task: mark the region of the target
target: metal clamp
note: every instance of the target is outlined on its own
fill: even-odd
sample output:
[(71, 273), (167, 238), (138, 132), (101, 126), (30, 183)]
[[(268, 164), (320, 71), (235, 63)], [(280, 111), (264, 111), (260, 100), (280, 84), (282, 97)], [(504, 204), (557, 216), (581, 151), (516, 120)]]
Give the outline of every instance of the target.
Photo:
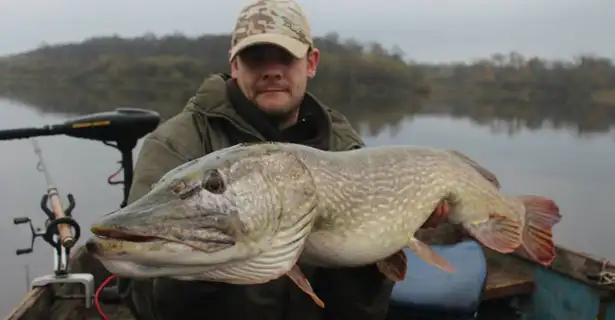
[(67, 283), (81, 283), (84, 287), (84, 302), (86, 308), (90, 308), (94, 297), (95, 284), (93, 275), (88, 273), (71, 273), (64, 275), (46, 275), (35, 278), (31, 283), (31, 289), (38, 287), (42, 287), (50, 284)]

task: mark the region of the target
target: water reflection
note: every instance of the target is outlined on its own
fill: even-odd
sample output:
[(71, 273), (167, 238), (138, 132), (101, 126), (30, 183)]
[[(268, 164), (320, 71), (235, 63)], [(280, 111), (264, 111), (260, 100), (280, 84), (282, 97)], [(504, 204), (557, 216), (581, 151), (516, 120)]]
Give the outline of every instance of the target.
[[(564, 219), (555, 229), (556, 242), (571, 248), (615, 259), (615, 248), (609, 245), (615, 241), (615, 234), (608, 229), (615, 221), (612, 215), (612, 186), (615, 179), (615, 150), (610, 129), (613, 119), (605, 116), (588, 127), (585, 120), (574, 121), (570, 116), (550, 119), (538, 111), (513, 116), (509, 111), (476, 112), (487, 107), (463, 109), (418, 99), (398, 106), (344, 107), (343, 111), (364, 136), (368, 145), (395, 144), (416, 144), (461, 150), (498, 174), (503, 190), (508, 193), (530, 193), (553, 197), (560, 205)], [(12, 217), (29, 215), (37, 225), (42, 226), (44, 217), (38, 203), (46, 188), (44, 178), (36, 169), (36, 159), (29, 140), (0, 141), (1, 158), (0, 200), (3, 204), (5, 223), (0, 224), (0, 254), (6, 257), (0, 264), (0, 269), (16, 271), (0, 275), (0, 285), (5, 289), (0, 292), (0, 313), (6, 314), (21, 298), (26, 291), (24, 266), (29, 264), (32, 277), (51, 272), (53, 263), (51, 248), (41, 240), (36, 243), (34, 254), (14, 257), (14, 250), (28, 245), (30, 240), (27, 228), (12, 226)], [(84, 228), (81, 243), (89, 236), (88, 226), (96, 217), (116, 209), (122, 198), (122, 186), (108, 186), (106, 178), (117, 169), (120, 153), (116, 150), (95, 141), (54, 136), (41, 138), (40, 142), (49, 168), (64, 197), (69, 192), (74, 193), (77, 203), (74, 214)], [(109, 110), (119, 106), (153, 108), (167, 118), (181, 109), (182, 101), (167, 101), (131, 102), (127, 99), (117, 101), (89, 99), (59, 93), (51, 96), (32, 95), (22, 100), (30, 103), (25, 104), (12, 100), (0, 100), (0, 128), (9, 128), (43, 125), (61, 121), (70, 115)], [(135, 150), (135, 156), (140, 149), (140, 143)]]
[[(400, 125), (415, 115), (445, 115), (460, 119), (469, 119), (475, 124), (488, 127), (490, 132), (514, 135), (525, 129), (530, 130), (557, 129), (569, 130), (580, 137), (589, 135), (610, 133), (615, 123), (615, 107), (607, 104), (599, 104), (587, 101), (572, 105), (565, 105), (550, 103), (536, 104), (515, 100), (488, 101), (465, 95), (446, 97), (405, 96), (398, 99), (379, 100), (374, 98), (349, 101), (337, 101), (326, 96), (318, 95), (320, 99), (328, 105), (342, 111), (356, 127), (362, 126), (362, 134), (369, 136), (380, 135), (383, 130), (391, 130), (392, 134), (400, 130)], [(101, 91), (69, 87), (59, 89), (40, 86), (35, 88), (15, 88), (8, 92), (4, 92), (3, 96), (25, 103), (47, 113), (80, 114), (105, 111), (118, 107), (135, 107), (156, 110), (166, 119), (181, 111), (187, 101), (194, 93), (194, 88), (189, 87), (171, 92), (162, 90), (137, 92), (118, 89)]]

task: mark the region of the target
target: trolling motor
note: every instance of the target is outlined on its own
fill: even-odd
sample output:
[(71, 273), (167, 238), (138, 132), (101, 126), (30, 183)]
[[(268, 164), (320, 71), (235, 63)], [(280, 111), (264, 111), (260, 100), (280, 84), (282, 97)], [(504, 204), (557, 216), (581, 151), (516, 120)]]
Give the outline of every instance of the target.
[[(155, 129), (160, 122), (161, 118), (157, 112), (149, 110), (134, 108), (118, 108), (113, 111), (94, 113), (71, 119), (63, 123), (35, 128), (25, 128), (0, 130), (0, 140), (12, 140), (43, 136), (62, 135), (78, 138), (100, 141), (106, 145), (114, 147), (121, 152), (120, 169), (109, 177), (108, 183), (112, 185), (119, 184), (124, 184), (123, 200), (120, 207), (126, 206), (129, 191), (132, 183), (133, 173), (133, 167), (132, 150), (136, 147), (137, 141)], [(122, 171), (124, 171), (124, 180), (119, 182), (110, 180)]]
[[(121, 207), (126, 205), (133, 177), (133, 169), (132, 150), (136, 147), (137, 141), (155, 129), (161, 121), (159, 114), (153, 111), (133, 108), (119, 108), (114, 111), (95, 113), (71, 119), (63, 123), (35, 128), (24, 128), (4, 130), (0, 130), (0, 140), (9, 140), (31, 138), (40, 136), (63, 135), (73, 137), (100, 141), (119, 150), (122, 156), (120, 169), (109, 177), (108, 183), (112, 185), (119, 184), (124, 184), (124, 195)], [(79, 238), (81, 233), (80, 225), (72, 218), (72, 211), (76, 205), (73, 195), (69, 193), (67, 197), (69, 203), (68, 208), (64, 209), (61, 203), (58, 190), (52, 180), (43, 158), (41, 149), (37, 141), (33, 139), (34, 150), (39, 159), (37, 167), (45, 176), (47, 187), (47, 191), (41, 199), (41, 208), (47, 216), (45, 231), (34, 227), (29, 217), (14, 218), (14, 224), (29, 224), (32, 235), (30, 247), (16, 250), (17, 255), (32, 253), (35, 239), (40, 237), (54, 248), (54, 274), (46, 275), (34, 279), (31, 283), (31, 288), (55, 283), (80, 283), (84, 285), (85, 291), (85, 304), (88, 309), (91, 305), (94, 289), (94, 279), (92, 274), (84, 273), (68, 273), (68, 266), (70, 251)], [(124, 181), (111, 181), (113, 177), (124, 170)], [(47, 208), (50, 201), (51, 209)]]

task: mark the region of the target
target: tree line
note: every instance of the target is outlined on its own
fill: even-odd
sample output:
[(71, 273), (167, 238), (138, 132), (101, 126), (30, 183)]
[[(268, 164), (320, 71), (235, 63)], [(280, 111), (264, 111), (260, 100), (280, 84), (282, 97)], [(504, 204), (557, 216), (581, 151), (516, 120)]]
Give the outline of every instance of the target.
[[(315, 39), (316, 46), (323, 52), (317, 75), (309, 84), (309, 90), (316, 94), (326, 103), (360, 120), (377, 114), (388, 119), (400, 119), (399, 115), (421, 112), (469, 116), (480, 122), (494, 118), (524, 122), (528, 126), (540, 126), (548, 120), (556, 125), (570, 123), (589, 130), (602, 130), (615, 121), (615, 69), (611, 60), (603, 57), (580, 56), (568, 61), (549, 61), (536, 57), (526, 57), (516, 52), (495, 54), (490, 57), (470, 62), (427, 64), (408, 60), (398, 46), (388, 49), (378, 43), (361, 43), (353, 39), (342, 40), (335, 32)], [(225, 34), (190, 37), (177, 33), (161, 36), (151, 34), (130, 38), (115, 36), (94, 37), (79, 43), (44, 45), (33, 50), (0, 59), (0, 94), (17, 96), (22, 99), (63, 108), (65, 112), (89, 112), (108, 109), (115, 105), (122, 104), (156, 109), (168, 117), (180, 110), (208, 73), (230, 71), (227, 60), (230, 36)]]
[(484, 124), (494, 118), (507, 121), (526, 128), (537, 129), (547, 124), (557, 127), (573, 124), (580, 133), (589, 132), (607, 132), (615, 122), (615, 67), (609, 58), (590, 55), (581, 55), (566, 61), (550, 61), (536, 57), (526, 57), (516, 51), (507, 54), (497, 53), (486, 59), (482, 59), (469, 63), (453, 63), (446, 65), (423, 65), (422, 69), (432, 89), (436, 94), (440, 106), (448, 106), (442, 112), (467, 116)]
[[(124, 38), (117, 36), (91, 38), (80, 43), (46, 46), (11, 57), (0, 63), (0, 71), (5, 86), (33, 85), (37, 84), (85, 88), (96, 91), (119, 90), (132, 93), (178, 96), (183, 99), (192, 94), (207, 74), (217, 72), (229, 72), (228, 57), (230, 35), (206, 35), (190, 38), (180, 34), (175, 34), (158, 37), (152, 34), (134, 38)], [(422, 89), (422, 74), (403, 61), (398, 52), (390, 52), (378, 44), (366, 46), (352, 40), (341, 42), (335, 34), (324, 37), (315, 39), (316, 45), (323, 52), (317, 75), (310, 83), (310, 90), (333, 102), (383, 100), (402, 100)]]

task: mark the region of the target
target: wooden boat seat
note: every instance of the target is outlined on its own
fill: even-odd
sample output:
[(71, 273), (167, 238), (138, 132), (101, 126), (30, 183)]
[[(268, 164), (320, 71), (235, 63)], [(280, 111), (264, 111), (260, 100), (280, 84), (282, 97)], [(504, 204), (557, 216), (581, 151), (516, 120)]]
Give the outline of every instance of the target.
[(488, 269), (488, 273), (487, 282), (484, 295), (483, 300), (491, 300), (516, 296), (532, 294), (535, 288), (535, 282), (533, 276), (533, 265), (522, 260), (517, 256), (499, 254), (489, 249), (483, 248), (487, 259)]
[[(408, 249), (405, 251), (408, 258), (408, 270), (405, 281), (396, 283), (391, 298), (391, 304), (390, 319), (399, 318), (405, 318), (430, 313), (434, 313), (435, 318), (441, 318), (443, 314), (455, 315), (460, 316), (465, 315), (469, 317), (476, 313), (481, 303), (487, 282), (487, 260), (484, 254), (482, 246), (473, 240), (466, 240), (452, 245), (431, 245), (434, 250), (456, 268), (456, 273), (448, 273), (422, 260)], [(397, 317), (396, 314), (403, 314), (403, 317)]]

